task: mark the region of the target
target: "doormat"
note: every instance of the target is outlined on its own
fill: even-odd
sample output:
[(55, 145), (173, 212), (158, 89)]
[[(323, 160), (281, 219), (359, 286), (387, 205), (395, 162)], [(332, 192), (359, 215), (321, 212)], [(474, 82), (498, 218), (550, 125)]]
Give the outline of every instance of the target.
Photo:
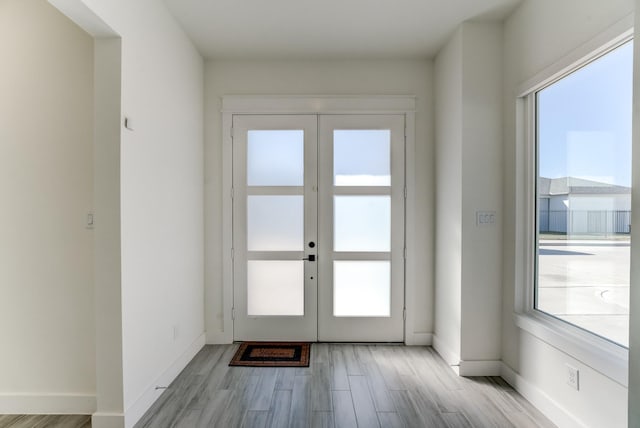
[(270, 367), (308, 367), (310, 358), (310, 348), (311, 344), (307, 342), (242, 342), (228, 366)]

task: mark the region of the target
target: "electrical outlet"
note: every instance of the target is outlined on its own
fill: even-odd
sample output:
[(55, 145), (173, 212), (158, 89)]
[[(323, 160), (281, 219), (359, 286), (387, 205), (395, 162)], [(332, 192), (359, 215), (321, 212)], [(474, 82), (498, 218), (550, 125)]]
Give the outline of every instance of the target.
[(568, 364), (566, 364), (567, 372), (567, 384), (576, 390), (579, 390), (579, 370), (576, 368)]

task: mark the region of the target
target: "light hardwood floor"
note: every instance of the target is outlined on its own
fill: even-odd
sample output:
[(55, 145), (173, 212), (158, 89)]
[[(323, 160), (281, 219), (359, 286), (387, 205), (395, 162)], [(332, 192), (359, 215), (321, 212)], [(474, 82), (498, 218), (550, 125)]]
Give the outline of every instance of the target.
[(87, 415), (0, 415), (0, 428), (91, 428), (91, 416)]
[(432, 348), (383, 345), (313, 344), (310, 368), (261, 368), (227, 367), (238, 345), (217, 345), (204, 347), (137, 424), (135, 428), (168, 427), (192, 428), (203, 427), (359, 427), (363, 428), (388, 427), (478, 427), (552, 428), (553, 424), (500, 378), (458, 378)]

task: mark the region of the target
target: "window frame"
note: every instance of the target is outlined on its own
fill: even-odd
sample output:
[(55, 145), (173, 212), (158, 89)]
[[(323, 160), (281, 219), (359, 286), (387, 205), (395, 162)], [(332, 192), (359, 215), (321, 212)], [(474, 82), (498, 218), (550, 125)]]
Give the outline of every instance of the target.
[(623, 386), (628, 387), (628, 348), (622, 346), (535, 308), (535, 286), (537, 275), (537, 237), (538, 211), (537, 182), (538, 174), (537, 119), (537, 93), (547, 87), (633, 39), (633, 17), (629, 16), (587, 43), (576, 49), (519, 87), (516, 99), (516, 210), (515, 239), (516, 244), (515, 295), (515, 306), (514, 321), (517, 326), (543, 341), (600, 372)]

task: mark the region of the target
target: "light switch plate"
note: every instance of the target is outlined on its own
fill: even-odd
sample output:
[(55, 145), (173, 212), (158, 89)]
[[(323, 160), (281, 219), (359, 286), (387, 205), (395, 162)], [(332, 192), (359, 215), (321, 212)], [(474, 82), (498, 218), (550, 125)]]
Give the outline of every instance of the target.
[(495, 225), (496, 221), (496, 211), (476, 211), (476, 225), (479, 227), (486, 227)]

